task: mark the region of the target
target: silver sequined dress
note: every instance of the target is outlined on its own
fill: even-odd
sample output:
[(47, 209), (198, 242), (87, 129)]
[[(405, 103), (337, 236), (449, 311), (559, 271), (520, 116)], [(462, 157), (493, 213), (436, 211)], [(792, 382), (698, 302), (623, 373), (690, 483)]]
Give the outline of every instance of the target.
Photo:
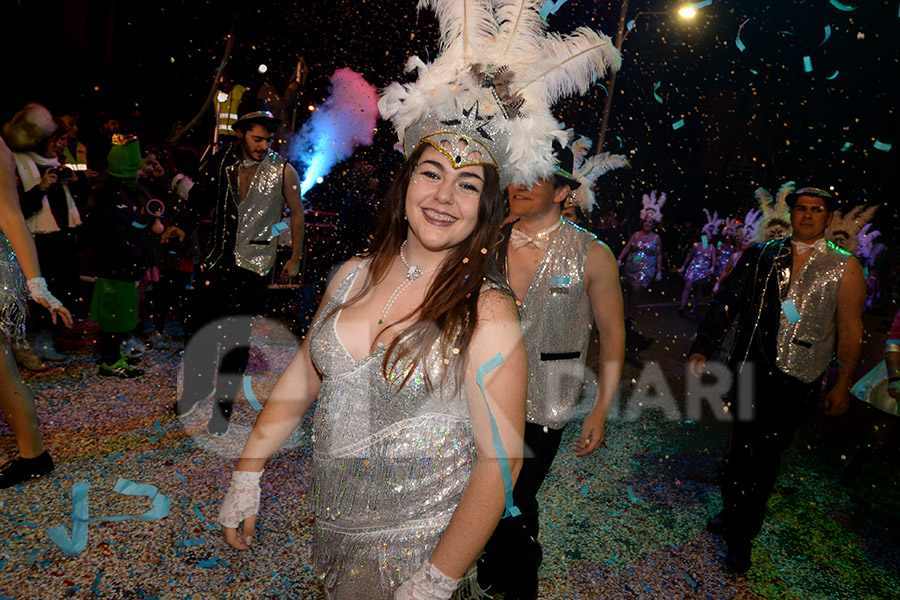
[(640, 239), (636, 235), (631, 244), (630, 253), (624, 258), (622, 270), (623, 275), (627, 282), (632, 285), (639, 284), (644, 288), (648, 287), (656, 274), (657, 252), (660, 242), (660, 237), (654, 233), (650, 240)]
[[(382, 375), (383, 346), (358, 362), (351, 357), (335, 329), (340, 312), (328, 318), (329, 312), (346, 298), (361, 265), (344, 280), (310, 331), (310, 353), (323, 378), (314, 415), (312, 504), (315, 520), (313, 551), (315, 567), (331, 600), (389, 600), (402, 582), (411, 576), (431, 554), (457, 506), (474, 465), (474, 442), (465, 394), (426, 390), (423, 367), (419, 366), (407, 385), (401, 389)], [(437, 350), (433, 349), (429, 366), (432, 381), (437, 381)]]
[(690, 263), (685, 271), (684, 277), (687, 282), (695, 283), (704, 281), (711, 276), (710, 270), (712, 265), (711, 260), (713, 250), (713, 246), (709, 243), (704, 249), (701, 243), (697, 243)]
[(0, 230), (0, 337), (8, 339), (23, 339), (25, 331), (26, 305), (27, 292), (24, 275), (13, 250), (6, 236)]

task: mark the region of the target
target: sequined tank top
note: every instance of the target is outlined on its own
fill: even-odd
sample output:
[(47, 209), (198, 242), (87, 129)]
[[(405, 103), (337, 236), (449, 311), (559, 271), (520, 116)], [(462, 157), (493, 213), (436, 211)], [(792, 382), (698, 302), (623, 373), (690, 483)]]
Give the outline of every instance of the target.
[(556, 429), (564, 427), (572, 415), (581, 396), (585, 361), (593, 318), (590, 302), (585, 289), (584, 272), (589, 249), (597, 240), (592, 234), (564, 220), (538, 267), (521, 307), (520, 316), (528, 358), (528, 384), (526, 421)]
[[(313, 479), (311, 495), (315, 524), (313, 551), (316, 570), (332, 600), (391, 599), (397, 588), (430, 556), (455, 509), (474, 466), (474, 442), (465, 394), (425, 389), (424, 369), (420, 364), (404, 388), (398, 389), (399, 378), (385, 378), (382, 373), (383, 345), (358, 362), (348, 352), (338, 336), (337, 323), (340, 313), (328, 314), (345, 299), (364, 262), (343, 281), (310, 330), (310, 354), (323, 379), (313, 418)], [(432, 382), (440, 380), (435, 347), (428, 362)]]

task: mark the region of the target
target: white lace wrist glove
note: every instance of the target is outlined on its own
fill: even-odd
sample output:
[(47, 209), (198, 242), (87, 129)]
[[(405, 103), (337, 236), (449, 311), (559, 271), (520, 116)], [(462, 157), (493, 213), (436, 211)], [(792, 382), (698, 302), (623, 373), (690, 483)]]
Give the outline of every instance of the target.
[(234, 471), (228, 491), (222, 503), (218, 518), (218, 523), (228, 528), (237, 528), (245, 519), (258, 513), (260, 502), (260, 480), (263, 472)]
[(449, 600), (461, 582), (461, 579), (454, 579), (442, 573), (437, 567), (426, 561), (420, 569), (408, 580), (401, 585), (394, 596), (394, 600)]
[(28, 279), (26, 283), (32, 299), (39, 304), (41, 299), (45, 300), (52, 311), (63, 307), (62, 303), (51, 294), (47, 286), (46, 280), (42, 277)]

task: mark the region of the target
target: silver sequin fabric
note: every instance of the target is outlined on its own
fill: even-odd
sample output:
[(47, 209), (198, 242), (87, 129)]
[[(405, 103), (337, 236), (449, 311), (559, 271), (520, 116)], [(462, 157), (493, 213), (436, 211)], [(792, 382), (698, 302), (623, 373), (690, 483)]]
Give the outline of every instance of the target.
[(25, 330), (27, 289), (25, 283), (25, 278), (14, 252), (6, 236), (0, 230), (0, 335), (7, 339), (20, 340), (24, 338)]
[(709, 245), (704, 249), (701, 244), (699, 249), (693, 254), (693, 257), (686, 270), (684, 277), (687, 282), (693, 283), (702, 281), (710, 277), (711, 257), (713, 250), (713, 246)]
[(653, 238), (648, 241), (635, 238), (632, 243), (630, 251), (623, 261), (622, 273), (627, 282), (632, 285), (638, 284), (645, 289), (653, 280), (656, 271), (657, 251), (660, 241), (659, 236), (654, 234)]
[(716, 253), (715, 276), (717, 279), (724, 270), (731, 255), (735, 252), (735, 248), (730, 245), (726, 247), (724, 244), (718, 247)]
[[(267, 274), (276, 261), (277, 239), (272, 233), (271, 226), (281, 221), (284, 202), (283, 189), (283, 176), (286, 158), (270, 150), (263, 159), (258, 167), (246, 196), (238, 205), (238, 220), (235, 244), (235, 261), (238, 266), (261, 275)], [(236, 187), (230, 191), (235, 202), (240, 197), (236, 185), (237, 177), (228, 178)], [(238, 169), (240, 163), (235, 163), (232, 168)]]
[[(836, 342), (836, 313), (838, 288), (850, 253), (823, 239), (818, 241), (813, 252), (790, 282), (786, 296), (781, 300), (791, 302), (801, 318), (792, 324), (786, 311), (781, 311), (778, 335), (776, 364), (784, 372), (807, 383), (814, 381), (829, 367), (834, 357)], [(784, 274), (779, 274), (782, 289), (786, 283)]]
[(313, 550), (315, 567), (330, 600), (386, 599), (429, 558), (457, 505), (474, 466), (475, 455), (473, 438), (465, 393), (425, 389), (425, 367), (433, 381), (440, 381), (438, 348), (433, 348), (426, 367), (417, 366), (410, 381), (400, 390), (397, 378), (382, 376), (382, 365), (385, 349), (381, 346), (362, 360), (355, 360), (343, 345), (337, 331), (338, 314), (328, 315), (345, 298), (363, 265), (359, 265), (340, 286), (311, 329), (310, 349), (313, 362), (324, 376), (313, 418), (313, 479), (311, 496), (315, 523)]
[(589, 249), (597, 240), (592, 234), (564, 220), (540, 263), (520, 309), (520, 316), (528, 359), (528, 384), (526, 421), (559, 430), (569, 421), (581, 396), (585, 361), (593, 318), (590, 302), (585, 289), (584, 272)]

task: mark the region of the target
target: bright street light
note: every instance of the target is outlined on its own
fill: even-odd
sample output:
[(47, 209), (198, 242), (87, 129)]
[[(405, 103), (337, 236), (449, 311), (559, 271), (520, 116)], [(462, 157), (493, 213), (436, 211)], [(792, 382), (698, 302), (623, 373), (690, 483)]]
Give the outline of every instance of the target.
[(693, 19), (696, 15), (696, 11), (693, 7), (688, 5), (683, 7), (679, 9), (678, 13), (682, 18), (687, 19)]

